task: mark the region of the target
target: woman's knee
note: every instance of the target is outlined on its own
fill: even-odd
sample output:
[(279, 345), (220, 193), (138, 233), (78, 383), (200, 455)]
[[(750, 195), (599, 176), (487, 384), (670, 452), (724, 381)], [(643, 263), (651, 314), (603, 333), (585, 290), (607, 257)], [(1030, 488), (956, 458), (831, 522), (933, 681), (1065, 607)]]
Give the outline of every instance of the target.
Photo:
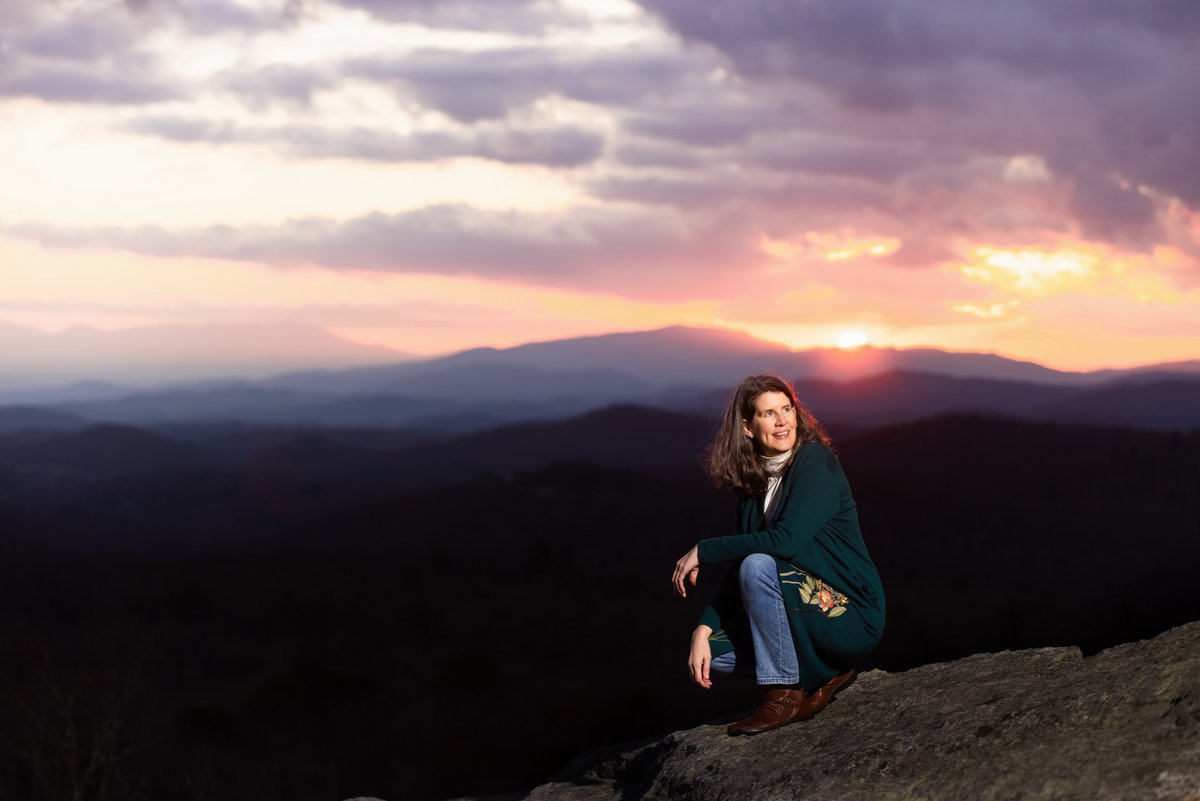
[(739, 568), (739, 579), (743, 584), (750, 581), (769, 579), (772, 583), (777, 581), (777, 570), (775, 558), (767, 554), (753, 553), (744, 558)]

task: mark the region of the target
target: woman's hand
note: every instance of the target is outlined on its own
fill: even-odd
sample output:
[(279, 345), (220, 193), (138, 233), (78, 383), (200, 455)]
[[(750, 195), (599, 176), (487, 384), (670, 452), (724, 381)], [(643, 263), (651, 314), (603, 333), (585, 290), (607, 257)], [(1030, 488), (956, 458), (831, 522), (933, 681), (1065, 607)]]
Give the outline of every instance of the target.
[(711, 649), (708, 638), (713, 631), (709, 626), (701, 624), (693, 632), (688, 664), (692, 679), (702, 687), (708, 689), (712, 687), (712, 683), (710, 679)]
[(699, 563), (697, 546), (693, 546), (686, 554), (677, 561), (672, 579), (675, 594), (686, 599), (685, 578), (695, 587), (698, 577)]

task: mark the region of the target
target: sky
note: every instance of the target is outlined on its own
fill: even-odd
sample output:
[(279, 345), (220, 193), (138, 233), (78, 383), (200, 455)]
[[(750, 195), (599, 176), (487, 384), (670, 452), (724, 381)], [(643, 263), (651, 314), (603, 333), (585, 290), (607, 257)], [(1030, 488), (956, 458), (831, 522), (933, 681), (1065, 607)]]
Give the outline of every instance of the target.
[(798, 348), (861, 344), (994, 352), (1073, 370), (1200, 358), (1200, 6), (1180, 0), (404, 0), (0, 0), (0, 322), (42, 331), (279, 323), (310, 325), (348, 339), (418, 355), (680, 324), (733, 328)]

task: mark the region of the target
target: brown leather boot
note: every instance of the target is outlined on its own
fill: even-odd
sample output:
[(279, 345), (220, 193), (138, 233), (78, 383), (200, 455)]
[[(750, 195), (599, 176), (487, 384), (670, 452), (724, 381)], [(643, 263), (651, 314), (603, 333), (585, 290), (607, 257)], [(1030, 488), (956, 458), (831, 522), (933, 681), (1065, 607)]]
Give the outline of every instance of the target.
[(834, 695), (852, 684), (857, 676), (857, 670), (852, 669), (830, 679), (826, 684), (811, 693), (806, 693), (802, 690), (790, 690), (783, 688), (770, 689), (763, 703), (751, 716), (742, 721), (729, 725), (726, 732), (731, 735), (751, 735), (771, 730), (793, 722), (810, 719), (826, 707)]
[(819, 689), (807, 694), (805, 699), (810, 711), (809, 718), (818, 713), (832, 700), (834, 695), (852, 684), (857, 675), (857, 670), (852, 669), (846, 672), (834, 677)]
[(747, 718), (728, 726), (727, 731), (729, 735), (752, 735), (778, 728), (786, 724), (812, 717), (803, 690), (792, 690), (784, 688), (772, 688), (768, 692), (764, 701), (756, 711)]

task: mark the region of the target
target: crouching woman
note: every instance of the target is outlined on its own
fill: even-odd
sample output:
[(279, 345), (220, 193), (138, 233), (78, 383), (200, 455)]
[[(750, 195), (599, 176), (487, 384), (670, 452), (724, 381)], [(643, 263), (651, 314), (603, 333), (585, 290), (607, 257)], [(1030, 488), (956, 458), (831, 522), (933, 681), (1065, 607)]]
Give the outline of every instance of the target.
[(856, 678), (856, 664), (877, 645), (884, 626), (885, 604), (880, 578), (863, 542), (851, 490), (825, 431), (796, 397), (791, 384), (776, 375), (758, 375), (745, 379), (735, 390), (709, 452), (708, 469), (717, 486), (733, 489), (738, 497), (736, 534), (701, 540), (677, 562), (672, 579), (676, 595), (686, 597), (688, 583), (695, 587), (701, 565), (730, 562), (692, 636), (688, 665), (692, 680), (709, 689), (713, 672), (751, 676), (769, 689), (763, 704), (747, 718), (728, 727), (730, 735), (756, 734), (813, 717)]

